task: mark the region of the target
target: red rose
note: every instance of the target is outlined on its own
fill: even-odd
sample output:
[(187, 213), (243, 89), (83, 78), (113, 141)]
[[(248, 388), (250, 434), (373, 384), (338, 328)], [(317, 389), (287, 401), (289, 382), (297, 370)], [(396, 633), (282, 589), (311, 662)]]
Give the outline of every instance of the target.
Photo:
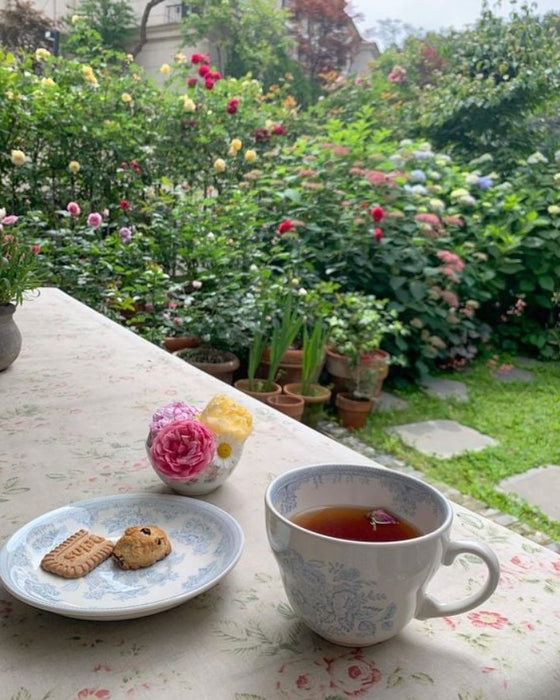
[(295, 226), (293, 222), (288, 219), (281, 222), (278, 227), (278, 233), (281, 235), (295, 230)]
[(210, 70), (208, 66), (209, 65), (204, 64), (200, 66), (198, 70), (198, 75), (199, 73), (200, 77), (204, 78), (209, 74)]
[(130, 209), (130, 202), (126, 199), (122, 199), (119, 205), (121, 210), (126, 211)]
[(375, 227), (374, 230), (374, 235), (377, 242), (380, 242), (384, 236), (384, 230), (379, 227)]
[(210, 73), (209, 72), (209, 77), (210, 77), (215, 81), (221, 80), (223, 76), (222, 75), (219, 71), (215, 71)]
[(191, 88), (195, 87), (198, 83), (198, 79), (195, 77), (192, 76), (188, 78), (187, 82), (187, 86), (190, 88)]
[(213, 89), (214, 85), (214, 80), (210, 79), (212, 78), (207, 77), (205, 80), (205, 85), (206, 89), (210, 90)]
[(191, 56), (191, 63), (194, 64), (198, 64), (203, 63), (203, 55), (199, 53), (193, 53)]
[(227, 105), (226, 110), (229, 114), (234, 114), (237, 112), (239, 103), (241, 101), (237, 98), (234, 98), (230, 99)]
[(280, 124), (275, 124), (272, 128), (272, 133), (276, 135), (282, 135), (286, 134), (286, 130), (284, 126)]
[(382, 221), (385, 216), (385, 214), (384, 209), (380, 206), (376, 206), (371, 209), (370, 213), (374, 221), (378, 222)]

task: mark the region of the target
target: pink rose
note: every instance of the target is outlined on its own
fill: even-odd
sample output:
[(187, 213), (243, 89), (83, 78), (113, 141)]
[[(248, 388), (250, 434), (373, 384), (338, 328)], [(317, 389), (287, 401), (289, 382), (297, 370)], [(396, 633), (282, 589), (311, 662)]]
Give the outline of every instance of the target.
[(87, 219), (87, 225), (91, 227), (95, 228), (101, 225), (102, 221), (102, 215), (96, 212), (91, 212), (93, 213), (90, 213)]
[(15, 215), (6, 215), (2, 220), (2, 224), (6, 225), (10, 225), (14, 224), (18, 221), (18, 217)]
[(81, 212), (80, 206), (75, 202), (72, 201), (68, 203), (66, 208), (68, 212), (69, 212), (71, 216), (79, 216)]
[(203, 424), (195, 420), (174, 421), (161, 429), (155, 436), (149, 449), (153, 467), (163, 476), (173, 480), (182, 481), (188, 480), (199, 473), (212, 462), (216, 451), (215, 439), (211, 431)]
[(161, 429), (173, 422), (191, 420), (195, 418), (199, 412), (197, 407), (181, 402), (174, 402), (165, 405), (157, 409), (153, 415), (149, 426), (150, 436), (152, 440)]

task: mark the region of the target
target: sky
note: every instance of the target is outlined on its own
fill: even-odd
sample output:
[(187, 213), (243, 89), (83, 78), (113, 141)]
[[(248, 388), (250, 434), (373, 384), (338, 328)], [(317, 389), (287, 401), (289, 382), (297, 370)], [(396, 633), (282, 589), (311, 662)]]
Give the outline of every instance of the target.
[[(435, 31), (451, 27), (458, 29), (474, 22), (481, 15), (482, 0), (349, 0), (351, 8), (364, 16), (364, 21), (355, 23), (363, 36), (365, 30), (374, 27), (377, 21), (386, 19), (399, 20), (416, 28)], [(560, 0), (536, 0), (537, 14), (543, 14), (551, 10), (560, 11)], [(494, 8), (494, 1), (490, 0), (490, 6), (498, 15), (508, 16), (512, 6), (508, 0), (502, 0), (502, 10)]]

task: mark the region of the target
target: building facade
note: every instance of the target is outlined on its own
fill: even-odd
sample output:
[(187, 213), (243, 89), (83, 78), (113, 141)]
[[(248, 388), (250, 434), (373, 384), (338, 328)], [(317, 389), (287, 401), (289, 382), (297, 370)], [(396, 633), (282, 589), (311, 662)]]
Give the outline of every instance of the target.
[[(206, 50), (212, 47), (182, 47), (180, 24), (188, 5), (177, 0), (164, 0), (151, 9), (147, 29), (147, 42), (136, 57), (136, 62), (145, 69), (146, 73), (157, 79), (163, 80), (159, 72), (160, 66), (165, 63), (172, 63), (174, 57), (181, 48), (186, 54), (192, 50)], [(360, 38), (360, 42), (358, 48), (352, 57), (347, 71), (349, 74), (362, 75), (368, 72), (368, 65), (380, 54), (375, 42), (368, 42)], [(53, 20), (58, 21), (76, 11), (79, 4), (78, 0), (33, 0), (38, 10)], [(138, 21), (139, 26), (148, 0), (128, 0)], [(359, 34), (352, 19), (348, 17), (348, 32), (355, 36)], [(8, 7), (14, 0), (0, 0), (0, 7)], [(285, 0), (275, 0), (280, 8), (286, 5)]]

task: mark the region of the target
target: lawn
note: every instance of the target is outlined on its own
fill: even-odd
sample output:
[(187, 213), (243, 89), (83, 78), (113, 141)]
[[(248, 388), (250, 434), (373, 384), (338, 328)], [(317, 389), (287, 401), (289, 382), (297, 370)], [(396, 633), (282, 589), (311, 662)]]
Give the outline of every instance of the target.
[[(533, 382), (503, 382), (492, 375), (493, 364), (480, 359), (465, 371), (441, 376), (464, 382), (468, 388), (469, 402), (445, 400), (430, 396), (417, 387), (401, 389), (388, 385), (386, 389), (409, 403), (405, 409), (374, 413), (359, 438), (375, 449), (392, 455), (431, 477), (513, 516), (556, 539), (560, 539), (560, 521), (549, 518), (539, 509), (513, 496), (501, 492), (495, 487), (503, 479), (541, 465), (560, 463), (560, 363), (535, 363), (528, 367), (536, 376)], [(479, 452), (472, 452), (448, 459), (427, 456), (403, 444), (399, 437), (386, 433), (386, 428), (393, 425), (434, 419), (448, 419), (457, 421), (495, 439), (498, 444)], [(505, 358), (499, 361), (516, 363)]]

